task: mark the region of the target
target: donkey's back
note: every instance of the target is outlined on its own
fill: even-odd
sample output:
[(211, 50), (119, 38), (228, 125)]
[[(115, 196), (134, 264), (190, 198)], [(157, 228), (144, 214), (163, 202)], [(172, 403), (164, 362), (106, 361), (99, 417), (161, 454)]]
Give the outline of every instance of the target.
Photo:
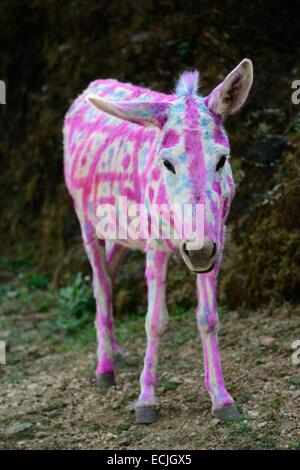
[(80, 218), (84, 214), (89, 217), (91, 223), (96, 224), (96, 210), (99, 205), (105, 203), (115, 204), (117, 196), (125, 196), (131, 201), (142, 202), (147, 179), (147, 172), (152, 164), (157, 146), (158, 129), (143, 127), (136, 122), (125, 121), (116, 116), (109, 115), (104, 111), (100, 111), (91, 106), (87, 101), (87, 97), (92, 95), (100, 97), (113, 102), (155, 102), (172, 100), (172, 96), (166, 95), (127, 83), (122, 83), (115, 80), (108, 79), (94, 81), (87, 88), (73, 103), (66, 114), (64, 125), (64, 162), (65, 178), (68, 189), (74, 201), (77, 213)]

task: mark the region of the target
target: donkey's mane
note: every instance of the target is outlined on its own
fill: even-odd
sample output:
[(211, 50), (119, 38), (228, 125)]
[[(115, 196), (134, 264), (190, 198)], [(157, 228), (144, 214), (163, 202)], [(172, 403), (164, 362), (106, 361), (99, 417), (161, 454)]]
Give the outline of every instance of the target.
[(195, 71), (187, 71), (183, 72), (178, 81), (175, 90), (176, 95), (182, 97), (197, 96), (197, 94), (199, 83), (199, 73), (196, 69)]

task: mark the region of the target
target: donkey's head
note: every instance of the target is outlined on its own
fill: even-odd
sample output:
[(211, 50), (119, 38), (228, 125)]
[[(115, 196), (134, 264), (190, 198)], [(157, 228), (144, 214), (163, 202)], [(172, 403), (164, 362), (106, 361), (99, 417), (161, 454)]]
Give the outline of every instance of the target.
[(100, 109), (120, 118), (146, 126), (153, 125), (161, 129), (160, 146), (158, 156), (162, 162), (168, 198), (171, 205), (191, 204), (193, 210), (198, 203), (204, 205), (204, 240), (182, 238), (180, 245), (181, 254), (188, 267), (195, 272), (207, 272), (212, 270), (221, 253), (223, 244), (223, 228), (234, 193), (234, 186), (230, 164), (230, 147), (223, 125), (224, 118), (238, 110), (246, 100), (252, 84), (253, 76), (252, 62), (245, 58), (207, 97), (198, 97), (198, 72), (186, 72), (182, 74), (176, 88), (174, 99), (164, 102), (109, 102), (97, 96), (89, 95), (87, 100)]

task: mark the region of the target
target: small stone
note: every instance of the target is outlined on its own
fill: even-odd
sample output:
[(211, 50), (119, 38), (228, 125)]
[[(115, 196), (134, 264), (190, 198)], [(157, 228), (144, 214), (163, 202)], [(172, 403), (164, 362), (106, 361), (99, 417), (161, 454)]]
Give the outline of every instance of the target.
[(253, 410), (249, 410), (248, 413), (248, 414), (251, 418), (255, 418), (260, 415), (259, 414), (257, 411)]
[(211, 420), (211, 424), (214, 426), (218, 425), (220, 422), (220, 420), (216, 418), (214, 418)]
[(149, 36), (149, 32), (145, 31), (141, 31), (136, 33), (131, 36), (131, 42), (134, 43), (139, 43), (143, 42), (147, 40)]
[(267, 424), (267, 422), (261, 422), (259, 423), (258, 423), (257, 427), (260, 428), (264, 428)]
[(15, 434), (23, 432), (33, 426), (33, 424), (29, 422), (24, 422), (22, 423), (19, 422), (11, 424), (7, 429), (6, 429), (4, 433), (6, 437), (9, 437)]
[(22, 441), (17, 441), (17, 445), (22, 446), (26, 445), (28, 442), (27, 440), (20, 440)]
[(132, 403), (127, 404), (124, 409), (125, 409), (126, 412), (134, 412), (135, 410), (135, 402), (130, 402)]
[(125, 437), (121, 438), (119, 442), (120, 442), (120, 444), (126, 447), (127, 446), (131, 444), (131, 439), (128, 437)]
[(263, 346), (268, 347), (272, 345), (276, 340), (276, 338), (269, 336), (264, 336), (260, 338), (260, 344)]

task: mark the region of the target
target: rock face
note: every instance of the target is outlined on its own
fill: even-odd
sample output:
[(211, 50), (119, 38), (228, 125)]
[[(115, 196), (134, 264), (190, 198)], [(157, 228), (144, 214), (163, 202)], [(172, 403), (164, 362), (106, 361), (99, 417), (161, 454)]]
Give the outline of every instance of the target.
[[(14, 247), (27, 259), (31, 259), (33, 254), (42, 266), (54, 272), (64, 256), (66, 271), (77, 271), (75, 264), (68, 261), (66, 254), (80, 238), (79, 228), (72, 205), (64, 187), (62, 165), (62, 121), (68, 106), (90, 81), (100, 78), (111, 77), (164, 91), (171, 91), (179, 74), (183, 69), (199, 68), (201, 76), (201, 92), (206, 95), (246, 53), (253, 61), (255, 73), (254, 87), (245, 109), (228, 121), (228, 130), (232, 142), (236, 180), (240, 182), (231, 218), (231, 225), (238, 251), (237, 270), (232, 265), (232, 279), (240, 279), (241, 295), (235, 294), (234, 305), (248, 304), (250, 297), (258, 299), (262, 286), (256, 286), (256, 294), (252, 296), (256, 274), (252, 274), (252, 257), (258, 257), (261, 251), (267, 254), (261, 261), (260, 270), (270, 273), (276, 268), (281, 272), (280, 261), (262, 241), (262, 233), (254, 242), (259, 225), (264, 224), (263, 230), (271, 230), (279, 242), (271, 242), (276, 250), (287, 242), (283, 234), (286, 224), (279, 220), (279, 227), (266, 222), (273, 212), (272, 205), (260, 206), (283, 177), (285, 185), (292, 184), (293, 174), (287, 175), (281, 166), (285, 148), (291, 134), (295, 135), (300, 132), (299, 119), (294, 119), (299, 107), (291, 104), (291, 81), (299, 78), (299, 28), (293, 5), (285, 5), (284, 11), (280, 8), (262, 9), (259, 0), (248, 2), (240, 12), (234, 0), (226, 2), (226, 8), (211, 5), (211, 1), (199, 1), (180, 2), (139, 0), (134, 6), (122, 0), (91, 2), (83, 8), (78, 1), (71, 0), (69, 10), (56, 5), (28, 0), (25, 6), (16, 0), (12, 0), (0, 8), (0, 43), (6, 45), (0, 56), (1, 79), (8, 83), (7, 105), (1, 105), (0, 122), (0, 160), (3, 164), (0, 174), (0, 198), (2, 205), (0, 221), (0, 243)], [(290, 289), (284, 280), (284, 286), (278, 286), (280, 299), (283, 294), (289, 300), (295, 289), (294, 280)], [(289, 212), (293, 203), (291, 187), (283, 197)], [(243, 242), (250, 237), (252, 241), (248, 247)], [(294, 275), (292, 263), (288, 270)]]
[(288, 148), (288, 143), (286, 139), (279, 135), (269, 135), (255, 142), (248, 148), (244, 152), (241, 158), (241, 165), (243, 173), (242, 179), (238, 188), (236, 199), (234, 206), (234, 212), (237, 218), (243, 215), (247, 216), (255, 211), (257, 205), (265, 199), (267, 191), (271, 190), (275, 183), (275, 174), (279, 166), (282, 163), (284, 151)]
[[(277, 135), (269, 136), (253, 144), (242, 159), (243, 175), (239, 184), (236, 206), (233, 211), (232, 231), (225, 255), (223, 278), (221, 284), (221, 291), (227, 304), (232, 307), (251, 306), (255, 307), (263, 303), (281, 303), (285, 300), (298, 302), (300, 298), (300, 276), (299, 272), (300, 256), (300, 234), (298, 216), (300, 209), (299, 186), (299, 177), (300, 173), (299, 164), (300, 150), (299, 146), (300, 136), (298, 131), (293, 131), (282, 137)], [(239, 285), (238, 291), (235, 285)]]
[(263, 167), (267, 170), (273, 167), (281, 160), (283, 153), (287, 147), (287, 141), (282, 136), (276, 135), (269, 135), (261, 140), (256, 142), (250, 147), (249, 151), (246, 151), (245, 154), (246, 158), (252, 158), (255, 166), (259, 167)]

